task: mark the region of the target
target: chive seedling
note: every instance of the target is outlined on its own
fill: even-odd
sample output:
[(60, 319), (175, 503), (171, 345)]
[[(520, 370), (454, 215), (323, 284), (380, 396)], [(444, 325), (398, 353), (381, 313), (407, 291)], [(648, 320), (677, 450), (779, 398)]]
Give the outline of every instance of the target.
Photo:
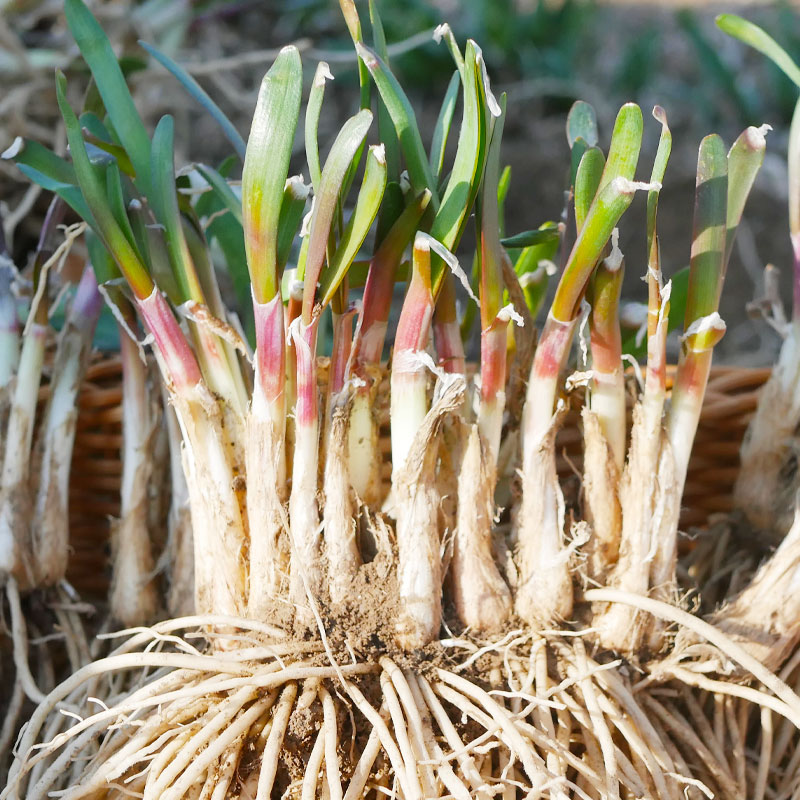
[[(156, 797), (318, 795), (347, 800), (393, 788), (402, 798), (478, 797), (495, 790), (546, 797), (679, 795), (685, 790), (738, 797), (729, 762), (706, 748), (699, 768), (677, 706), (647, 685), (677, 666), (654, 651), (664, 643), (660, 623), (644, 640), (644, 610), (697, 630), (774, 692), (763, 704), (800, 724), (794, 696), (782, 682), (704, 622), (660, 598), (674, 590), (674, 553), (684, 458), (663, 428), (666, 309), (670, 291), (660, 274), (655, 208), (671, 141), (663, 111), (659, 149), (650, 184), (634, 183), (643, 125), (638, 106), (621, 108), (607, 160), (601, 157), (591, 108), (580, 103), (569, 116), (576, 239), (566, 221), (504, 239), (500, 217), (506, 182), (498, 167), (506, 98), (492, 97), (479, 48), (470, 41), (462, 53), (450, 29), (440, 27), (457, 70), (431, 148), (424, 148), (410, 102), (390, 70), (375, 3), (370, 6), (376, 54), (366, 48), (353, 2), (341, 3), (360, 59), (360, 110), (347, 120), (323, 159), (317, 142), (323, 87), (315, 80), (306, 119), (306, 158), (314, 194), (296, 261), (289, 261), (306, 195), (286, 173), (301, 101), (299, 53), (283, 49), (264, 81), (246, 155), (242, 209), (227, 181), (228, 167), (204, 168), (207, 197), (196, 199), (174, 173), (170, 121), (161, 121), (144, 157), (132, 152), (143, 140), (113, 135), (133, 103), (115, 101), (78, 123), (57, 87), (70, 138), (72, 163), (24, 144), (20, 163), (84, 215), (120, 268), (153, 341), (175, 417), (169, 417), (173, 458), (182, 447), (193, 532), (192, 549), (181, 534), (171, 542), (171, 612), (185, 604), (188, 564), (195, 562), (195, 612), (138, 631), (107, 658), (79, 670), (44, 699), (22, 734), (3, 799), (19, 793)], [(716, 136), (703, 142), (687, 334), (668, 431), (692, 439), (715, 331), (712, 321), (732, 237), (763, 148), (763, 135), (750, 128), (726, 157)], [(627, 464), (617, 313), (620, 270), (614, 230), (638, 189), (648, 190), (649, 364), (644, 396), (635, 410)], [(593, 360), (586, 435), (585, 484), (608, 468), (609, 481), (583, 496), (590, 511), (564, 543), (565, 505), (556, 473), (555, 446), (562, 372), (570, 363), (571, 341), (586, 299)], [(256, 345), (254, 376), (232, 347), (243, 348), (216, 284), (201, 222), (221, 208), (247, 259), (247, 278), (239, 256), (228, 263), (239, 297), (253, 302)], [(599, 531), (598, 504), (603, 492), (615, 493), (623, 520), (617, 548), (596, 548), (597, 570), (613, 587), (587, 590), (573, 617), (574, 552)], [(408, 280), (394, 341), (390, 378), (391, 502), (382, 509), (377, 454), (378, 390), (394, 283)], [(470, 404), (455, 301), (456, 278), (479, 300), (481, 337), (480, 387)], [(543, 299), (539, 260), (551, 259), (562, 242), (564, 267), (535, 358), (532, 311)], [(522, 438), (519, 507), (509, 517), (494, 505), (497, 464), (508, 467), (518, 432)], [(583, 634), (593, 633), (640, 666), (646, 678), (634, 694), (613, 655), (599, 663), (586, 653)], [(369, 148), (368, 70), (397, 137)], [(479, 246), (473, 288), (454, 254), (476, 202)], [(451, 169), (442, 157), (457, 91), (464, 95), (459, 143)], [(95, 70), (118, 71), (94, 26), (81, 28)], [(326, 379), (316, 353), (322, 316), (331, 305), (333, 338)], [(719, 704), (714, 723), (725, 740), (739, 741), (741, 725)], [(702, 675), (704, 695), (732, 692), (727, 682)], [(531, 373), (518, 430), (520, 375)], [(703, 726), (703, 710), (686, 687), (685, 704)], [(463, 725), (473, 728), (479, 751), (463, 738)], [(85, 7), (71, 0), (67, 11), (81, 19)], [(349, 301), (365, 281), (361, 309)], [(187, 641), (198, 626), (208, 642)]]

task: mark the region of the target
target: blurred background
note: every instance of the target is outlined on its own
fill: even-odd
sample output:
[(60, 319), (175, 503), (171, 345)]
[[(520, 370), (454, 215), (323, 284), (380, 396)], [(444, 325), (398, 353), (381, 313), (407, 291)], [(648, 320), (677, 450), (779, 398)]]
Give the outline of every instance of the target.
[[(576, 98), (595, 105), (605, 147), (618, 106), (630, 99), (640, 104), (648, 120), (640, 176), (647, 179), (661, 128), (647, 115), (656, 102), (666, 110), (675, 141), (659, 210), (663, 266), (667, 276), (688, 264), (697, 147), (702, 136), (716, 131), (730, 144), (746, 125), (771, 124), (766, 161), (748, 205), (724, 293), (722, 313), (730, 328), (719, 350), (720, 359), (744, 365), (772, 363), (779, 344), (778, 336), (761, 320), (748, 318), (746, 304), (762, 294), (762, 267), (770, 262), (780, 269), (787, 302), (791, 263), (787, 229), (786, 144), (790, 120), (798, 89), (760, 55), (722, 34), (714, 25), (715, 14), (732, 10), (765, 27), (795, 59), (800, 59), (800, 8), (796, 3), (690, 2), (555, 0), (381, 0), (380, 7), (394, 69), (416, 108), (423, 134), (432, 130), (453, 67), (446, 49), (432, 40), (432, 30), (447, 20), (461, 42), (472, 36), (483, 48), (494, 91), (509, 94), (503, 158), (513, 171), (506, 211), (509, 234), (561, 217), (569, 153), (564, 128), (567, 112)], [(163, 69), (151, 61), (136, 42), (143, 38), (179, 61), (204, 87), (246, 138), (260, 80), (279, 47), (293, 41), (301, 48), (309, 84), (318, 60), (328, 61), (336, 80), (327, 86), (320, 130), (322, 152), (344, 119), (356, 109), (358, 98), (354, 52), (336, 0), (144, 0), (116, 0), (89, 4), (109, 34), (130, 77), (140, 114), (152, 125), (164, 112), (175, 115), (178, 168), (195, 160), (219, 164), (230, 152), (218, 128)], [(82, 71), (63, 18), (61, 0), (0, 0), (0, 150), (20, 136), (36, 139), (63, 153), (66, 144), (52, 89), (54, 67), (71, 72), (71, 88)], [(10, 254), (21, 268), (35, 243), (48, 199), (29, 186), (13, 165), (0, 160), (0, 207)], [(644, 301), (645, 227), (642, 197), (623, 221), (621, 244), (627, 260), (626, 298)], [(297, 171), (302, 167), (302, 131), (297, 140)], [(466, 239), (462, 256), (468, 263), (470, 240)]]

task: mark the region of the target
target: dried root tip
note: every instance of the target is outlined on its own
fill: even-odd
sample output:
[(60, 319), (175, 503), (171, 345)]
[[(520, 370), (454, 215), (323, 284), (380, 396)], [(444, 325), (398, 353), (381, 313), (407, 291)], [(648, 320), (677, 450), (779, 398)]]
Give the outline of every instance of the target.
[(398, 644), (405, 649), (410, 650), (425, 645), (438, 636), (441, 619), (442, 570), (438, 518), (440, 499), (436, 486), (436, 465), (440, 427), (447, 416), (460, 409), (466, 385), (462, 377), (450, 379), (424, 420), (413, 440), (403, 466), (394, 473), (393, 486), (396, 502), (397, 518), (399, 617), (396, 628)]
[(591, 537), (584, 548), (587, 558), (586, 567), (588, 578), (592, 581), (602, 584), (619, 556), (620, 539), (622, 527), (622, 518), (618, 490), (620, 476), (608, 443), (602, 432), (598, 416), (585, 406), (583, 410), (584, 458), (583, 488), (585, 501), (585, 516), (592, 529)]
[(749, 584), (738, 596), (715, 613), (710, 622), (738, 642), (770, 670), (778, 670), (800, 641), (800, 532), (800, 511), (796, 511), (794, 524), (780, 546), (761, 566)]
[(340, 405), (334, 404), (332, 408), (324, 476), (324, 494), (323, 531), (329, 572), (328, 589), (333, 603), (341, 603), (347, 598), (361, 561), (356, 532), (356, 522), (354, 517), (350, 486), (347, 453), (350, 412), (349, 404)]
[(530, 624), (548, 624), (570, 617), (573, 605), (573, 592), (570, 562), (571, 551), (564, 546), (564, 501), (556, 472), (555, 455), (555, 438), (557, 425), (555, 418), (544, 436), (533, 446), (537, 449), (529, 456), (527, 469), (522, 476), (522, 498), (516, 517), (517, 559), (519, 582), (516, 588), (515, 609), (518, 615)]
[(458, 483), (458, 512), (452, 561), (450, 567), (453, 598), (459, 618), (467, 626), (477, 631), (492, 631), (500, 629), (511, 612), (511, 593), (493, 560), (492, 545), (494, 471), (488, 463), (477, 425), (470, 425), (465, 451), (461, 462)]
[(796, 444), (796, 432), (800, 419), (800, 394), (796, 390), (800, 377), (800, 342), (796, 326), (792, 325), (782, 347), (779, 360), (766, 384), (762, 387), (756, 412), (750, 423), (741, 448), (741, 466), (734, 489), (735, 506), (743, 510), (754, 526), (770, 534), (773, 541), (777, 543), (793, 524), (796, 482), (793, 471), (787, 469)]
[(246, 462), (247, 487), (246, 498), (250, 537), (248, 615), (254, 619), (264, 620), (272, 604), (280, 595), (284, 576), (288, 571), (289, 554), (288, 536), (285, 530), (285, 511), (281, 495), (282, 483), (281, 477), (285, 471), (284, 432), (270, 415), (265, 405), (254, 401), (247, 419)]

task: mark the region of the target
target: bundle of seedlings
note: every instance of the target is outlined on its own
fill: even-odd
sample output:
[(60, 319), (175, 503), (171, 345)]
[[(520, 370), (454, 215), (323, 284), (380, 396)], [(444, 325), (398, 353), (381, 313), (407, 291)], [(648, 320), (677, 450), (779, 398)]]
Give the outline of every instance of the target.
[[(800, 420), (798, 385), (800, 381), (800, 359), (797, 354), (800, 306), (800, 133), (800, 105), (798, 101), (793, 117), (789, 136), (788, 173), (790, 237), (794, 254), (792, 319), (787, 322), (780, 299), (774, 291), (775, 271), (769, 267), (766, 274), (768, 305), (773, 316), (770, 321), (784, 337), (779, 359), (759, 398), (758, 406), (746, 433), (741, 452), (741, 467), (735, 488), (735, 502), (758, 533), (753, 539), (761, 543), (777, 545), (747, 582), (712, 614), (710, 621), (738, 642), (770, 669), (778, 669), (795, 653), (800, 637), (800, 599), (796, 590), (800, 574), (800, 518), (798, 514), (797, 431)], [(764, 53), (800, 88), (800, 69), (770, 36), (754, 24), (734, 15), (722, 15), (716, 20), (721, 29)], [(695, 642), (687, 645), (687, 652), (703, 651)]]
[[(797, 430), (800, 423), (800, 403), (797, 388), (800, 383), (800, 261), (800, 99), (793, 116), (789, 134), (788, 157), (789, 234), (794, 256), (792, 285), (793, 291), (791, 315), (789, 319), (773, 285), (776, 278), (774, 269), (769, 269), (766, 275), (770, 321), (784, 339), (777, 363), (759, 401), (759, 407), (748, 431), (741, 453), (741, 469), (735, 491), (736, 506), (744, 510), (751, 522), (774, 541), (779, 541), (792, 527), (796, 502), (797, 480)], [(800, 69), (783, 49), (765, 32), (756, 25), (734, 15), (721, 15), (716, 22), (723, 31), (762, 52), (800, 88)]]
[[(134, 308), (154, 350), (180, 431), (193, 547), (174, 549), (173, 579), (187, 574), (186, 549), (193, 555), (194, 611), (135, 631), (107, 656), (77, 671), (46, 698), (25, 726), (3, 797), (298, 798), (422, 797), (752, 797), (790, 796), (800, 723), (800, 699), (781, 679), (718, 628), (681, 608), (678, 599), (678, 511), (714, 348), (725, 330), (717, 308), (736, 229), (765, 150), (764, 130), (748, 127), (728, 152), (715, 134), (701, 142), (682, 354), (670, 404), (666, 392), (666, 337), (671, 285), (661, 276), (656, 207), (672, 141), (663, 109), (658, 153), (647, 183), (635, 180), (645, 122), (637, 105), (623, 105), (604, 154), (591, 107), (577, 103), (567, 122), (572, 160), (569, 222), (502, 239), (502, 206), (507, 186), (499, 157), (507, 98), (493, 97), (480, 48), (470, 40), (463, 51), (446, 25), (437, 29), (456, 66), (430, 148), (424, 146), (411, 104), (392, 72), (376, 7), (369, 5), (374, 47), (367, 47), (353, 3), (341, 3), (359, 59), (360, 110), (344, 123), (323, 160), (316, 140), (328, 65), (318, 65), (305, 110), (305, 158), (314, 198), (301, 228), (309, 190), (288, 172), (303, 93), (301, 57), (294, 47), (284, 48), (264, 77), (244, 158), (240, 201), (221, 170), (199, 165), (201, 194), (173, 167), (173, 122), (165, 116), (151, 138), (138, 117), (110, 44), (80, 0), (67, 0), (67, 20), (92, 73), (91, 110), (75, 116), (61, 75), (55, 84), (70, 143), (71, 164), (26, 144), (17, 161), (81, 213), (125, 280), (100, 276)], [(648, 356), (646, 376), (628, 433), (618, 317), (623, 267), (616, 228), (638, 191), (647, 195)], [(575, 339), (588, 365), (569, 376), (569, 387), (585, 383), (583, 505), (568, 510), (556, 474), (555, 445)], [(250, 307), (235, 315), (222, 301), (205, 236), (211, 196), (246, 253)], [(391, 476), (382, 487), (379, 410), (386, 399), (385, 351), (394, 284), (407, 282), (388, 369)], [(480, 363), (477, 375), (468, 374), (456, 299), (458, 282), (480, 313)], [(534, 354), (533, 316), (543, 301), (548, 265), (560, 246), (563, 256), (555, 294)], [(689, 629), (718, 659), (676, 660), (671, 625)], [(471, 281), (454, 255), (476, 209), (475, 281)], [(453, 163), (445, 166), (446, 145), (459, 96), (462, 116)], [(761, 708), (787, 721), (778, 733), (750, 725)], [(495, 488), (511, 477), (511, 512), (495, 506)], [(256, 345), (252, 358), (236, 321), (250, 319)], [(381, 144), (366, 147), (376, 101)], [(327, 319), (330, 357), (317, 358)], [(732, 664), (745, 671), (743, 683), (723, 674)], [(244, 277), (234, 258), (227, 267), (235, 283)], [(786, 675), (797, 671), (799, 657), (787, 654)]]
[[(58, 334), (49, 320), (64, 295), (56, 292), (60, 271), (73, 244), (84, 228), (83, 222), (66, 229), (62, 242), (59, 229), (66, 209), (57, 197), (50, 205), (30, 267), (20, 274), (6, 252), (0, 255), (0, 306), (2, 310), (2, 381), (0, 407), (2, 470), (0, 477), (0, 573), (10, 619), (9, 638), (12, 655), (7, 684), (9, 691), (0, 737), (0, 768), (8, 768), (7, 757), (25, 700), (40, 703), (57, 682), (91, 660), (77, 593), (65, 580), (68, 557), (68, 487), (77, 416), (76, 398), (90, 356), (92, 339), (102, 303), (93, 270), (87, 266), (71, 299)], [(37, 666), (33, 675), (29, 659)]]

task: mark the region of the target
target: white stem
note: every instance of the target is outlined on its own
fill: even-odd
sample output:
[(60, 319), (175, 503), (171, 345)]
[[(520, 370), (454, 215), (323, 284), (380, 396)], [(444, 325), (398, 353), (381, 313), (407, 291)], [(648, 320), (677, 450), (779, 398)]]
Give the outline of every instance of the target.
[(603, 434), (610, 448), (617, 470), (621, 473), (625, 461), (626, 445), (626, 412), (624, 373), (620, 368), (611, 373), (594, 372), (590, 400), (590, 408), (597, 416)]
[(288, 566), (288, 542), (285, 538), (284, 524), (285, 478), (285, 416), (283, 403), (268, 403), (260, 382), (257, 378), (247, 424), (247, 441), (245, 447), (247, 478), (247, 510), (250, 534), (250, 566), (248, 612), (254, 618), (263, 619), (268, 612), (268, 607), (278, 599)]
[(13, 376), (19, 362), (20, 354), (20, 338), (18, 330), (14, 329), (0, 329), (0, 391), (7, 388)]
[(306, 586), (314, 595), (319, 591), (321, 580), (319, 559), (321, 530), (317, 500), (317, 483), (319, 460), (319, 425), (317, 419), (297, 426), (292, 477), (292, 486), (289, 504), (291, 542), (290, 577), (290, 601), (307, 612), (308, 602)]
[(113, 525), (112, 544), (115, 551), (112, 585), (109, 599), (112, 616), (127, 627), (145, 624), (155, 613), (158, 602), (153, 577), (153, 563), (148, 522), (149, 487), (152, 471), (152, 445), (156, 424), (155, 412), (151, 402), (147, 382), (147, 367), (139, 357), (137, 344), (131, 341), (124, 331), (120, 331), (122, 356), (124, 360), (122, 409), (123, 419), (122, 481), (120, 519)]
[(342, 603), (351, 592), (352, 584), (361, 563), (361, 559), (357, 538), (356, 520), (354, 520), (347, 457), (349, 407), (345, 404), (341, 405), (333, 398), (329, 415), (330, 422), (324, 474), (324, 495), (323, 526), (329, 573), (329, 589), (331, 600), (335, 603)]
[(32, 532), (34, 572), (38, 585), (54, 585), (65, 577), (69, 550), (68, 498), (70, 469), (78, 416), (77, 397), (89, 359), (94, 329), (101, 303), (97, 302), (93, 320), (73, 309), (59, 337), (50, 389), (50, 394), (42, 436), (43, 446), (38, 491), (36, 496)]
[(167, 607), (172, 617), (180, 617), (195, 613), (194, 591), (194, 558), (189, 491), (182, 463), (182, 439), (180, 427), (175, 411), (170, 403), (166, 388), (162, 382), (163, 405), (167, 428), (169, 447), (171, 496), (168, 517), (168, 535), (166, 552), (169, 587), (167, 595)]
[(478, 426), (472, 425), (469, 429), (466, 445), (460, 465), (458, 483), (458, 514), (451, 567), (454, 601), (460, 618), (464, 624), (477, 630), (495, 631), (501, 628), (511, 612), (511, 594), (494, 561), (492, 550), (492, 528), (494, 516), (493, 492), (495, 480), (494, 462), (490, 462), (489, 447), (482, 447)]
[(2, 471), (0, 479), (0, 574), (16, 573), (21, 584), (25, 585), (31, 576), (25, 574), (29, 566), (30, 553), (29, 531), (31, 510), (28, 477), (35, 413), (48, 331), (48, 327), (32, 323), (23, 342), (17, 378), (8, 418), (8, 426), (5, 438)]
[(195, 604), (198, 613), (218, 613), (235, 616), (244, 616), (246, 607), (246, 564), (245, 560), (247, 535), (237, 495), (234, 474), (221, 430), (221, 416), (217, 403), (203, 384), (199, 383), (173, 396), (173, 402), (182, 428), (184, 445), (183, 455), (184, 471), (189, 492), (194, 542), (195, 576)]
[(436, 484), (436, 470), (440, 428), (446, 418), (460, 409), (465, 391), (465, 383), (462, 376), (448, 376), (450, 380), (414, 435), (404, 463), (393, 473), (393, 489), (395, 496), (397, 519), (399, 617), (396, 626), (399, 645), (407, 650), (423, 646), (438, 636), (441, 618), (442, 567), (441, 560), (439, 524), (438, 520), (441, 500)]
[(380, 457), (378, 427), (372, 408), (374, 393), (358, 389), (353, 395), (348, 432), (348, 464), (352, 488), (365, 504), (373, 507), (379, 505), (381, 493), (380, 468)]
[(519, 581), (516, 588), (515, 607), (520, 617), (532, 624), (547, 624), (569, 617), (572, 611), (573, 593), (570, 566), (570, 552), (564, 544), (564, 501), (556, 472), (555, 451), (556, 417), (551, 413), (548, 428), (543, 436), (533, 441), (527, 436), (523, 441), (525, 446), (522, 480), (523, 492), (515, 523), (518, 552)]
[(478, 415), (478, 427), (482, 438), (486, 445), (486, 452), (487, 463), (491, 465), (492, 469), (496, 468), (499, 454), (506, 397), (504, 391), (498, 391), (492, 403), (481, 402)]
[(391, 377), (391, 400), (390, 413), (393, 481), (396, 473), (404, 466), (415, 435), (423, 423), (429, 408), (427, 393), (427, 372), (425, 366), (418, 366), (412, 370), (400, 372), (394, 368)]

